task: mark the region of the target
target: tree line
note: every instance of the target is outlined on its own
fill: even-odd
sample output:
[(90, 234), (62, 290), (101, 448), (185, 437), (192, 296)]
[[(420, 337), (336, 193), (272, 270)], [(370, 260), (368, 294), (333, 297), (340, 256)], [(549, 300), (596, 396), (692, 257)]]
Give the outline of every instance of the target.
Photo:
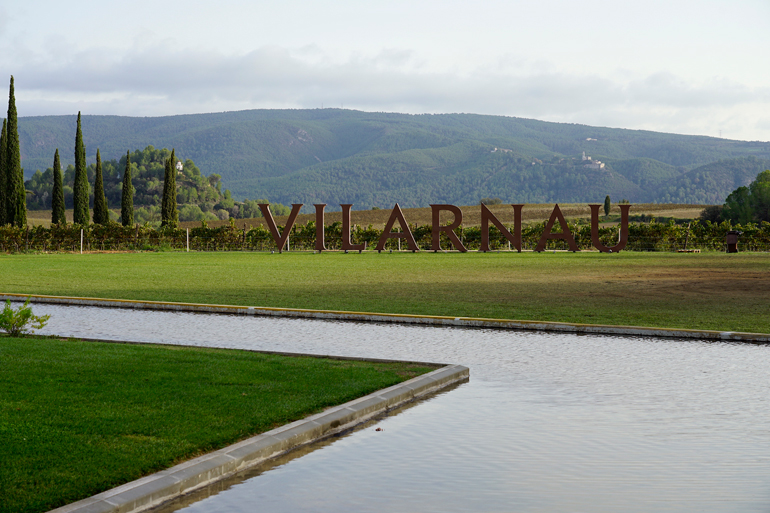
[[(146, 225), (122, 226), (116, 223), (81, 227), (77, 225), (53, 225), (49, 228), (36, 226), (28, 230), (15, 227), (0, 227), (0, 251), (10, 252), (29, 251), (79, 251), (82, 228), (84, 236), (84, 250), (143, 250), (148, 251), (185, 250), (189, 241), (189, 250), (208, 251), (278, 251), (273, 235), (269, 229), (261, 225), (239, 229), (232, 218), (229, 224), (216, 228), (209, 228), (204, 221), (200, 226), (188, 230), (177, 228), (155, 228)], [(628, 242), (624, 251), (675, 251), (681, 249), (697, 249), (715, 251), (725, 251), (725, 235), (734, 229), (743, 232), (739, 240), (740, 251), (765, 251), (770, 249), (770, 222), (734, 224), (729, 221), (714, 223), (710, 221), (696, 220), (686, 224), (677, 224), (673, 220), (663, 223), (653, 219), (649, 222), (629, 223)], [(314, 251), (317, 235), (315, 222), (311, 220), (304, 225), (292, 225), (287, 244), (283, 249)], [(366, 243), (367, 251), (372, 250), (382, 236), (383, 229), (370, 226), (353, 225), (350, 231), (350, 241), (354, 244)], [(590, 224), (579, 221), (568, 221), (568, 227), (579, 250), (590, 250), (594, 248)], [(546, 222), (522, 226), (522, 246), (524, 250), (535, 250), (544, 232)], [(479, 250), (482, 238), (481, 227), (460, 227), (453, 230), (468, 250)], [(335, 222), (326, 226), (324, 231), (325, 247), (330, 250), (340, 250), (343, 237), (342, 223)], [(430, 250), (432, 243), (432, 225), (410, 225), (410, 229), (419, 249)], [(512, 250), (504, 234), (494, 226), (489, 226), (489, 245), (494, 252)], [(599, 236), (602, 243), (609, 246), (618, 242), (619, 225), (599, 227)], [(569, 250), (568, 245), (562, 240), (549, 240), (545, 250)], [(398, 240), (388, 239), (385, 249), (396, 251), (400, 248)], [(448, 238), (441, 233), (442, 249), (452, 249)], [(278, 230), (283, 234), (286, 226), (278, 226)]]
[[(73, 215), (73, 224), (87, 226), (91, 221), (91, 214), (89, 210), (90, 188), (86, 162), (86, 150), (82, 135), (81, 114), (79, 111), (76, 131), (74, 177), (72, 191)], [(161, 226), (177, 227), (179, 220), (176, 199), (176, 182), (177, 164), (174, 149), (165, 160), (161, 213)], [(97, 147), (94, 171), (93, 214), (93, 224), (106, 225), (111, 222), (105, 190), (103, 167), (100, 151)], [(55, 152), (52, 173), (52, 183), (51, 203), (52, 211), (51, 224), (56, 225), (65, 225), (67, 221), (65, 214), (64, 185), (58, 147)], [(134, 226), (134, 188), (132, 182), (131, 152), (127, 151), (125, 161), (125, 169), (122, 176), (120, 222), (124, 226)]]
[[(135, 150), (117, 159), (103, 160), (100, 154), (98, 160), (102, 167), (102, 185), (108, 204), (113, 207), (121, 204), (123, 195), (123, 177), (127, 167), (131, 168), (131, 183), (133, 187), (134, 223), (149, 223), (155, 225), (160, 224), (165, 209), (170, 207), (174, 189), (179, 221), (208, 221), (260, 217), (258, 203), (270, 203), (267, 199), (235, 201), (228, 189), (224, 189), (220, 175), (212, 173), (205, 177), (193, 160), (180, 158), (173, 150), (148, 146), (142, 150)], [(43, 171), (37, 170), (25, 184), (27, 191), (27, 208), (31, 210), (43, 210), (52, 208), (53, 200), (51, 193), (54, 182), (54, 169), (50, 167)], [(74, 209), (73, 192), (75, 177), (75, 166), (69, 165), (63, 172), (63, 185), (65, 208)], [(86, 168), (88, 181), (94, 185), (90, 192), (91, 206), (96, 207), (97, 164), (91, 164)], [(170, 171), (174, 178), (174, 186), (168, 187), (166, 163), (169, 159), (176, 163)], [(277, 215), (286, 215), (291, 209), (283, 205), (275, 204)], [(108, 215), (117, 220), (120, 216), (108, 211)], [(167, 201), (164, 208), (164, 196)]]
[(723, 205), (717, 205), (705, 208), (701, 215), (701, 219), (716, 222), (728, 221), (736, 224), (757, 223), (770, 223), (770, 170), (764, 170), (749, 185), (740, 187), (733, 191), (726, 199)]
[[(96, 162), (88, 167), (82, 129), (82, 115), (78, 113), (75, 140), (75, 164), (63, 169), (58, 147), (54, 150), (53, 165), (43, 172), (38, 170), (25, 183), (21, 160), (17, 112), (15, 104), (14, 80), (11, 76), (7, 118), (3, 122), (0, 140), (0, 226), (7, 225), (22, 227), (27, 225), (27, 210), (51, 209), (51, 222), (55, 225), (66, 225), (65, 209), (72, 209), (74, 224), (85, 226), (92, 222), (99, 225), (117, 222), (127, 227), (139, 222), (174, 227), (181, 221), (225, 220), (230, 218), (261, 217), (258, 205), (269, 201), (261, 199), (236, 202), (228, 189), (222, 190), (221, 176), (213, 173), (205, 177), (192, 160), (177, 160), (175, 149), (159, 149), (149, 146), (143, 150), (127, 151), (125, 156), (118, 159), (103, 161), (100, 150), (96, 150)], [(274, 211), (278, 215), (288, 214), (290, 208), (276, 203)], [(109, 209), (109, 205), (120, 206), (119, 216)]]
[[(15, 101), (14, 79), (11, 75), (7, 116), (3, 121), (0, 136), (0, 226), (8, 225), (19, 228), (27, 227), (27, 197), (21, 160), (18, 126), (18, 116)], [(78, 112), (76, 131), (74, 177), (72, 190), (73, 220), (75, 225), (88, 226), (92, 220), (89, 206), (90, 184), (86, 168), (86, 149), (83, 141), (80, 112)], [(165, 169), (161, 215), (161, 226), (177, 227), (179, 220), (176, 199), (176, 171), (175, 150), (165, 162)], [(66, 225), (64, 185), (58, 147), (54, 154), (51, 176), (51, 224), (56, 225)], [(93, 224), (106, 225), (111, 222), (105, 194), (102, 162), (99, 149), (97, 149), (95, 169), (93, 201)], [(124, 226), (132, 226), (134, 222), (133, 187), (131, 181), (130, 151), (126, 153), (126, 166), (122, 182), (120, 223)]]

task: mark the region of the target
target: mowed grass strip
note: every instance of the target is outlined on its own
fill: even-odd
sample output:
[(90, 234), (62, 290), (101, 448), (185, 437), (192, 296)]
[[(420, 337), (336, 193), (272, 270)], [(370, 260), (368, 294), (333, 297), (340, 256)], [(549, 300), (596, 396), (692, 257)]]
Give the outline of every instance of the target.
[(0, 338), (0, 509), (4, 512), (41, 512), (73, 502), (170, 466), (190, 458), (356, 398), (435, 369), (410, 364), (345, 361), (307, 357), (290, 357), (231, 350), (88, 342), (47, 338)]
[(586, 253), (381, 253), (313, 253), (172, 252), (164, 253), (0, 255), (0, 292), (277, 307), (492, 318), (770, 333), (770, 253), (708, 253), (692, 254), (625, 252), (616, 254)]

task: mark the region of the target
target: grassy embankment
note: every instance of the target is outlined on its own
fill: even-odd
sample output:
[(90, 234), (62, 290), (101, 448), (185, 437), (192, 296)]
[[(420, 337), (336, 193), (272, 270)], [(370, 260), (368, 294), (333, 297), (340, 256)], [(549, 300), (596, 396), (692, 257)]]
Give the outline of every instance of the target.
[(460, 316), (739, 331), (770, 333), (770, 253), (708, 253), (694, 254), (622, 252), (618, 254), (584, 253), (444, 253), (343, 254), (337, 253), (173, 253), (0, 255), (0, 292), (77, 296), (394, 313)]
[(256, 434), (434, 369), (406, 364), (376, 363), (268, 355), (243, 351), (100, 343), (39, 337), (19, 339), (0, 336), (0, 508), (5, 512), (42, 512), (86, 497)]

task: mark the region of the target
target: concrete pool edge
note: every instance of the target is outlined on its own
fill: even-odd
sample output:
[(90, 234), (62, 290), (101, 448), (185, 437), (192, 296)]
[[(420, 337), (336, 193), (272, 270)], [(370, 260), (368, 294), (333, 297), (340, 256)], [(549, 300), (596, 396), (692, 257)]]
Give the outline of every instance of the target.
[(365, 322), (384, 322), (410, 324), (538, 331), (586, 334), (646, 336), (677, 338), (689, 338), (720, 341), (730, 341), (754, 343), (770, 343), (770, 334), (727, 331), (587, 324), (558, 322), (439, 316), (361, 312), (224, 305), (215, 305), (188, 303), (57, 296), (9, 293), (0, 293), (0, 300), (23, 300), (30, 298), (32, 302), (82, 306), (208, 313), (303, 318), (327, 320), (341, 320)]
[(468, 379), (469, 368), (459, 365), (446, 365), (434, 371), (395, 385), (250, 438), (167, 469), (56, 509), (49, 513), (129, 513), (146, 511), (251, 467), (286, 453), (296, 448), (350, 429), (378, 415)]

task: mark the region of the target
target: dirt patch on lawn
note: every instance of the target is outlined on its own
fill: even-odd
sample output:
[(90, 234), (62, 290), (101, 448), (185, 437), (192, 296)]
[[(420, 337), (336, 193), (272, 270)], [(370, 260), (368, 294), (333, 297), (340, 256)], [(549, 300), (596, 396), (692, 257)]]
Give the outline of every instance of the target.
[(710, 296), (715, 298), (722, 297), (735, 299), (740, 297), (766, 301), (770, 304), (770, 273), (738, 271), (734, 269), (717, 270), (711, 269), (684, 269), (674, 272), (649, 272), (640, 274), (606, 277), (601, 281), (606, 285), (611, 285), (615, 287), (629, 287), (622, 294), (627, 295), (631, 293), (653, 298), (659, 297), (663, 294), (669, 296)]

